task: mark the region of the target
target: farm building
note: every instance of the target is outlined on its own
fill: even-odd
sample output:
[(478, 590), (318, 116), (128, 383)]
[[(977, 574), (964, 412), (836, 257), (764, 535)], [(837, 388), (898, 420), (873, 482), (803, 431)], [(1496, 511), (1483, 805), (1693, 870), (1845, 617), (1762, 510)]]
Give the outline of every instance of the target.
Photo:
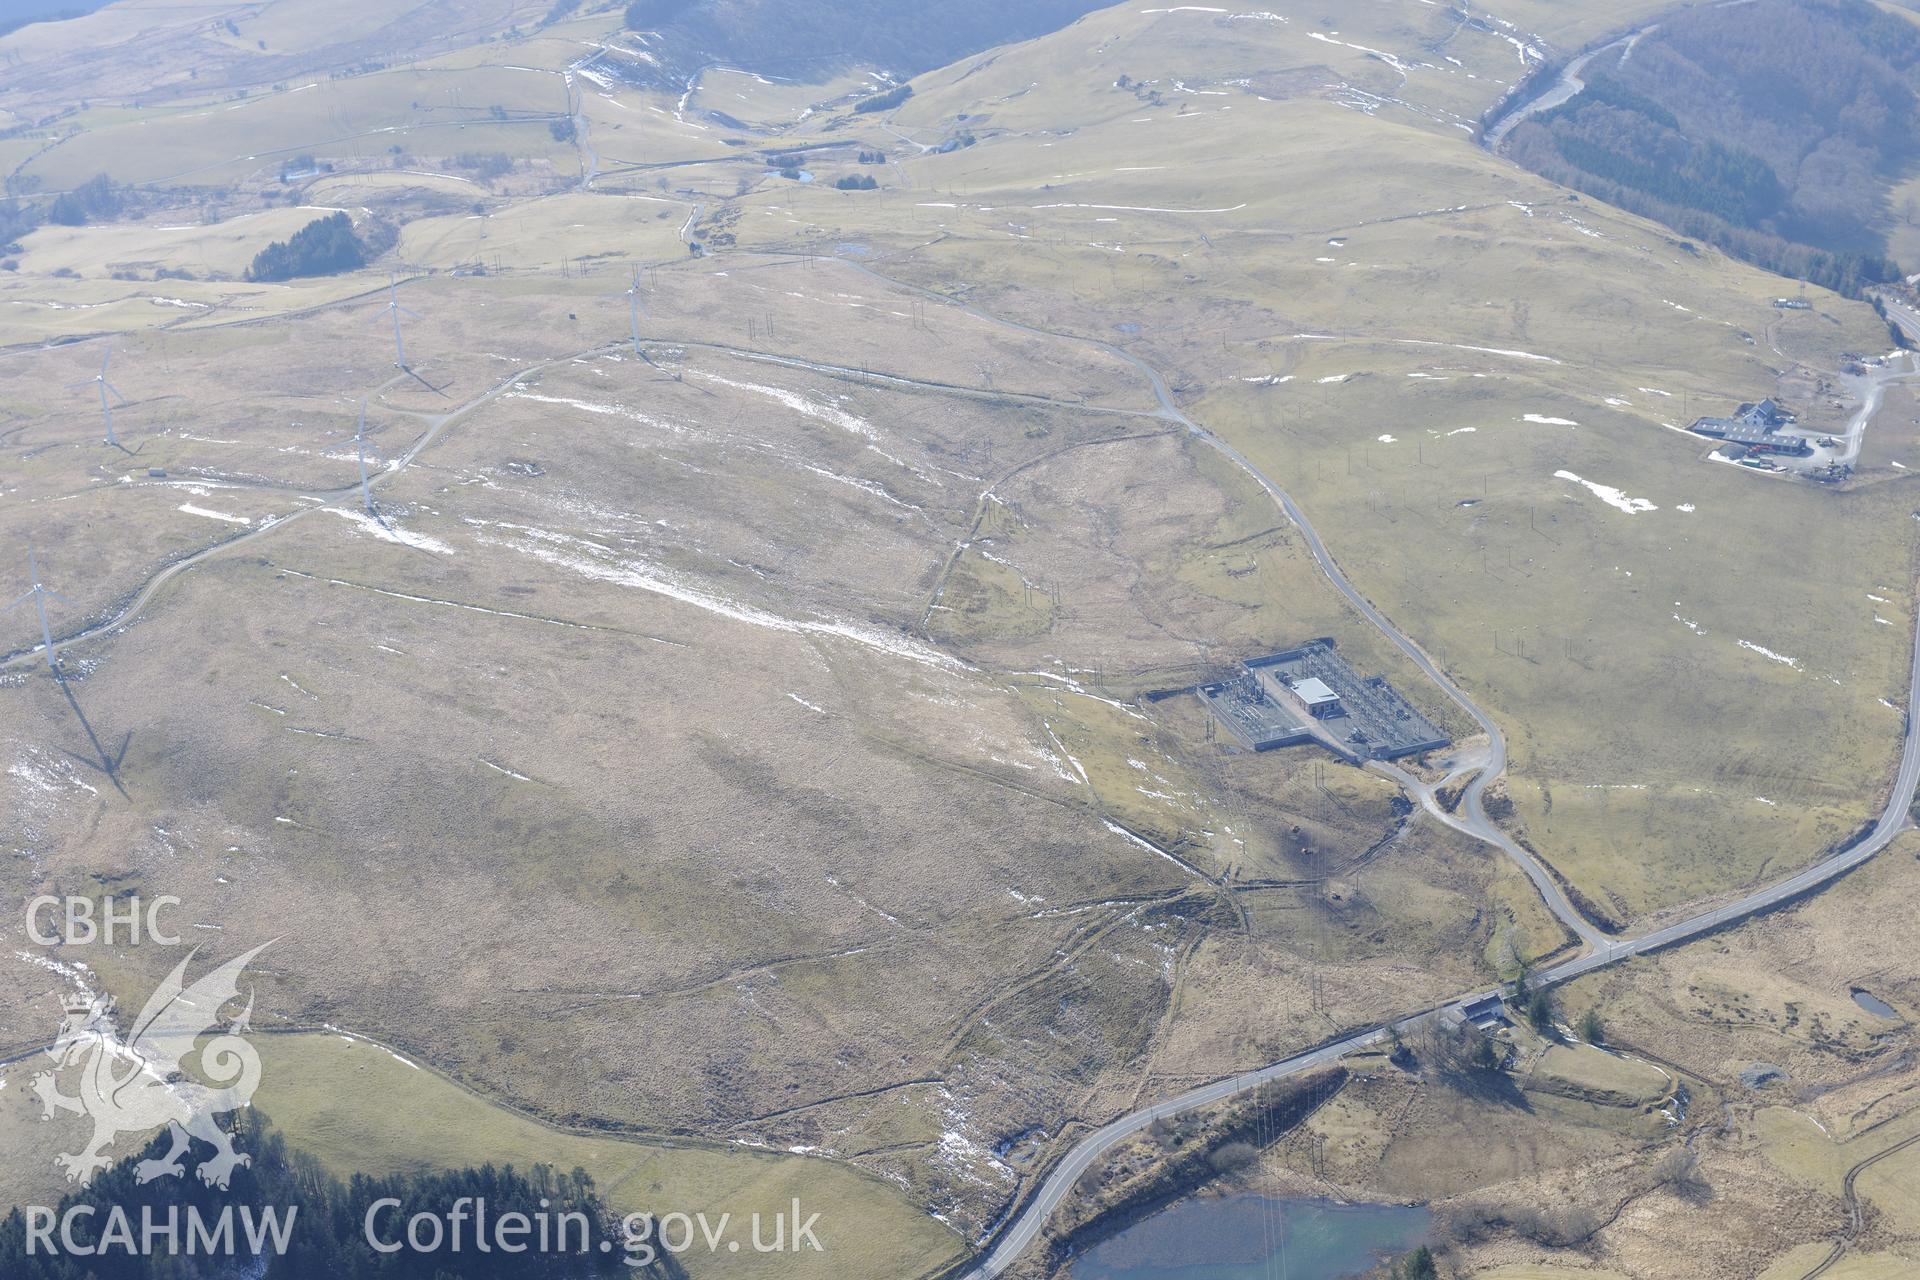
[(1784, 432), (1782, 428), (1789, 426), (1796, 420), (1774, 400), (1767, 399), (1757, 403), (1742, 404), (1733, 415), (1726, 417), (1701, 417), (1689, 428), (1693, 433), (1743, 447), (1752, 452), (1804, 457), (1812, 452), (1811, 443), (1802, 437)]

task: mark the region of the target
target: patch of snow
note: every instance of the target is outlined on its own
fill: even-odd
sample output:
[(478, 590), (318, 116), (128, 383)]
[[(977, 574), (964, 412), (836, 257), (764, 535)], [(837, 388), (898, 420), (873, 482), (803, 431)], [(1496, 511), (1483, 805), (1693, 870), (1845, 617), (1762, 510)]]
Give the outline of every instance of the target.
[(1657, 506), (1645, 499), (1627, 497), (1621, 490), (1586, 480), (1571, 471), (1561, 470), (1554, 473), (1555, 477), (1580, 485), (1608, 504), (1628, 514), (1635, 514), (1657, 510)]
[(484, 757), (478, 757), (480, 763), (497, 772), (516, 780), (527, 782), (534, 781), (530, 777), (507, 767), (498, 764)]
[(187, 502), (177, 507), (179, 511), (192, 515), (245, 526), (251, 525), (252, 521), (248, 518), (199, 507)]
[(514, 541), (480, 534), (479, 539), (484, 544), (504, 547), (591, 579), (656, 594), (746, 625), (798, 634), (836, 637), (926, 666), (947, 669), (963, 669), (965, 665), (949, 655), (930, 648), (898, 632), (831, 618), (791, 619), (721, 595), (682, 580), (663, 568), (636, 560), (604, 559), (609, 550), (567, 535), (527, 527), (501, 525), (526, 535)]
[(1736, 642), (1739, 647), (1758, 654), (1772, 661), (1786, 665), (1796, 670), (1801, 669), (1801, 664), (1797, 659), (1774, 651), (1758, 644), (1743, 639)]
[(324, 508), (336, 515), (350, 520), (382, 540), (437, 554), (448, 555), (454, 554), (453, 548), (442, 542), (429, 536), (387, 525), (358, 509), (337, 507)]

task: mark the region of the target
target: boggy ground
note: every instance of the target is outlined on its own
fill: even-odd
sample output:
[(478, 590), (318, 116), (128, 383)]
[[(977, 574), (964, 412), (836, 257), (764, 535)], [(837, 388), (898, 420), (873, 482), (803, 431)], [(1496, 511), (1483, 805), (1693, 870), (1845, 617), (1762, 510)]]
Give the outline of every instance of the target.
[[(72, 700), (23, 654), (5, 677), (14, 889), (172, 893), (211, 955), (277, 937), (261, 968), (263, 1026), (344, 1026), (554, 1121), (811, 1150), (865, 1167), (968, 1230), (989, 1219), (1056, 1142), (1136, 1101), (1485, 981), (1516, 955), (1557, 950), (1562, 935), (1515, 872), (1488, 851), (1409, 813), (1390, 785), (1304, 750), (1252, 757), (1211, 736), (1195, 700), (1139, 701), (1139, 690), (1299, 637), (1332, 633), (1359, 655), (1378, 651), (1250, 481), (1157, 415), (1130, 367), (1028, 340), (992, 355), (993, 386), (931, 385), (929, 350), (998, 341), (984, 321), (904, 330), (895, 365), (870, 374), (830, 357), (857, 348), (861, 306), (911, 305), (843, 268), (789, 264), (762, 274), (810, 316), (770, 351), (714, 345), (730, 276), (685, 272), (638, 356), (618, 338), (621, 306), (572, 282), (441, 282), (410, 341), (430, 390), (381, 367), (364, 305), (258, 326), (166, 335), (168, 360), (226, 405), (218, 435), (127, 416), (130, 448), (170, 449), (167, 480), (106, 478), (81, 416), (33, 421), (16, 455), (35, 499), (8, 509), (15, 529), (84, 499), (97, 507), (58, 543), (61, 628), (114, 616), (147, 573), (208, 543), (149, 530), (90, 574), (84, 552), (157, 507), (242, 540), (188, 566), (123, 626), (63, 650)], [(132, 1001), (176, 958), (146, 947), (58, 953)], [(32, 1044), (64, 979), (15, 959), (5, 1038)], [(367, 393), (378, 446), (379, 523), (358, 510), (344, 410)], [(298, 360), (284, 389), (269, 374), (280, 357)]]

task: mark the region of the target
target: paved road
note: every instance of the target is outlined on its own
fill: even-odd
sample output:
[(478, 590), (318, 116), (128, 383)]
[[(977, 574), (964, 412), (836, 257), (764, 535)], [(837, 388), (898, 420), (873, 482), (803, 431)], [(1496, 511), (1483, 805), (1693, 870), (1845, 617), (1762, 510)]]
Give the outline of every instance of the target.
[[(1478, 725), (1490, 745), (1478, 758), (1457, 810), (1450, 813), (1438, 803), (1433, 790), (1399, 767), (1377, 764), (1378, 770), (1397, 782), (1440, 822), (1500, 849), (1524, 871), (1562, 924), (1589, 948), (1603, 945), (1607, 938), (1579, 912), (1549, 869), (1491, 822), (1484, 809), (1484, 789), (1505, 771), (1507, 745), (1497, 725), (1410, 639), (1373, 606), (1348, 579), (1294, 499), (1241, 452), (1185, 415), (1157, 370), (1129, 352), (1099, 340), (1035, 328), (982, 311), (938, 293), (898, 282), (858, 263), (846, 263), (875, 278), (907, 288), (989, 322), (1057, 340), (1064, 339), (1093, 347), (1133, 365), (1149, 382), (1160, 408), (1155, 412), (1064, 406), (1088, 411), (1152, 417), (1175, 423), (1219, 452), (1252, 477), (1301, 532), (1319, 568), (1368, 621), (1395, 644)], [(1019, 400), (1040, 400), (1015, 393), (987, 392), (889, 375), (868, 375), (864, 371), (718, 344), (681, 343), (841, 376), (872, 376), (893, 384), (915, 385), (950, 393)]]
[[(1113, 1147), (1159, 1119), (1227, 1099), (1269, 1082), (1303, 1074), (1333, 1063), (1348, 1054), (1379, 1043), (1387, 1034), (1386, 1026), (1365, 1029), (1256, 1071), (1214, 1082), (1110, 1122), (1078, 1142), (1044, 1180), (1030, 1199), (1003, 1225), (987, 1255), (967, 1274), (966, 1280), (992, 1280), (1014, 1262), (1040, 1234), (1048, 1217), (1071, 1195), (1078, 1177)], [(1910, 716), (1900, 766), (1887, 806), (1867, 838), (1847, 852), (1821, 862), (1774, 885), (1640, 937), (1602, 941), (1597, 949), (1537, 975), (1553, 985), (1695, 938), (1814, 891), (1870, 860), (1910, 825), (1908, 815), (1920, 778), (1920, 737)], [(1920, 643), (1916, 643), (1910, 679), (1910, 705), (1920, 697)], [(1490, 990), (1472, 993), (1450, 1003), (1456, 1009), (1496, 993)], [(1392, 1024), (1402, 1032), (1426, 1015), (1425, 1011)]]
[[(1857, 466), (1867, 430), (1882, 405), (1887, 387), (1892, 383), (1914, 378), (1911, 356), (1903, 356), (1883, 367), (1872, 369), (1862, 375), (1842, 375), (1842, 379), (1860, 399), (1860, 406), (1848, 423), (1843, 438), (1844, 442), (1832, 460), (1849, 467)], [(1913, 331), (1920, 336), (1920, 327)], [(1889, 315), (1896, 314), (1889, 308)]]
[(576, 147), (580, 153), (581, 171), (579, 190), (589, 190), (599, 173), (599, 158), (589, 139), (589, 128), (583, 94), (576, 84), (576, 75), (607, 54), (609, 50), (602, 45), (595, 53), (569, 64), (562, 73), (567, 99), (567, 117), (573, 124)]
[[(1630, 58), (1639, 42), (1660, 27), (1661, 23), (1652, 23), (1629, 32), (1570, 61), (1548, 90), (1496, 119), (1486, 131), (1482, 143), (1495, 152), (1515, 127), (1530, 117), (1568, 102), (1587, 87), (1582, 75), (1596, 57), (1617, 49), (1623, 49), (1622, 66)], [(1721, 0), (1716, 7), (1727, 8), (1753, 3), (1753, 0)]]
[[(1157, 370), (1129, 352), (1095, 339), (1037, 329), (958, 303), (945, 295), (908, 285), (902, 286), (989, 322), (1057, 340), (1064, 339), (1093, 347), (1133, 365), (1149, 382), (1160, 408), (1156, 411), (1105, 409), (1050, 401), (1017, 393), (994, 392), (889, 375), (720, 344), (683, 342), (676, 345), (724, 350), (747, 357), (839, 376), (861, 376), (897, 385), (921, 386), (946, 393), (1048, 403), (1085, 411), (1150, 417), (1175, 423), (1218, 451), (1251, 476), (1301, 532), (1319, 568), (1368, 621), (1391, 640), (1478, 725), (1490, 744), (1475, 760), (1470, 781), (1455, 812), (1449, 812), (1435, 799), (1434, 790), (1398, 767), (1377, 764), (1376, 769), (1397, 782), (1440, 822), (1502, 850), (1526, 873), (1551, 910), (1580, 941), (1590, 947), (1603, 945), (1606, 936), (1582, 916), (1549, 869), (1491, 822), (1484, 809), (1484, 789), (1505, 771), (1507, 745), (1497, 725), (1410, 639), (1373, 606), (1348, 579), (1294, 500), (1241, 452), (1185, 415)], [(896, 287), (899, 282), (854, 262), (848, 264)]]
[[(1137, 356), (1113, 344), (1080, 335), (1034, 327), (983, 311), (941, 293), (893, 279), (862, 263), (838, 259), (822, 259), (841, 263), (894, 287), (907, 289), (986, 321), (1035, 335), (1091, 347), (1130, 364), (1147, 379), (1160, 406), (1158, 416), (1184, 426), (1193, 436), (1215, 449), (1254, 479), (1299, 530), (1319, 568), (1340, 593), (1476, 723), (1490, 743), (1483, 761), (1465, 790), (1456, 814), (1447, 814), (1431, 803), (1430, 793), (1422, 800), (1450, 825), (1503, 851), (1526, 873), (1557, 918), (1586, 945), (1598, 946), (1605, 936), (1576, 909), (1550, 870), (1493, 824), (1483, 809), (1485, 788), (1505, 771), (1507, 756), (1505, 738), (1491, 717), (1469, 698), (1414, 641), (1395, 626), (1351, 583), (1295, 500), (1238, 449), (1183, 414), (1160, 372)], [(1393, 775), (1411, 785), (1419, 797), (1418, 783), (1397, 769)]]
[[(1583, 954), (1536, 976), (1553, 985), (1698, 937), (1812, 892), (1876, 856), (1906, 827), (1920, 777), (1920, 736), (1909, 714), (1899, 771), (1886, 807), (1871, 833), (1853, 848), (1768, 887), (1647, 934), (1625, 939), (1611, 939), (1584, 920), (1545, 865), (1507, 838), (1484, 814), (1483, 789), (1506, 768), (1506, 743), (1497, 726), (1432, 660), (1353, 587), (1293, 499), (1234, 447), (1191, 420), (1178, 407), (1159, 372), (1131, 353), (1099, 340), (1027, 326), (955, 301), (944, 294), (899, 282), (866, 265), (836, 259), (894, 287), (904, 287), (984, 320), (1051, 338), (1080, 342), (1125, 360), (1147, 377), (1161, 406), (1160, 416), (1180, 424), (1254, 477), (1302, 533), (1317, 564), (1337, 589), (1481, 727), (1490, 744), (1481, 757), (1466, 766), (1475, 771), (1456, 814), (1445, 813), (1429, 787), (1392, 765), (1381, 765), (1443, 822), (1502, 849), (1524, 869), (1554, 912), (1587, 946)], [(1369, 1027), (1262, 1068), (1201, 1086), (1111, 1121), (1075, 1144), (996, 1234), (987, 1253), (963, 1280), (992, 1280), (1019, 1258), (1040, 1234), (1052, 1213), (1071, 1196), (1078, 1178), (1113, 1147), (1162, 1118), (1231, 1098), (1267, 1083), (1307, 1073), (1381, 1041), (1391, 1028), (1404, 1030), (1433, 1011), (1424, 1010), (1389, 1023)], [(1909, 707), (1920, 703), (1920, 639), (1917, 635), (1909, 684)], [(1444, 1006), (1458, 1009), (1499, 993), (1493, 989), (1470, 992)]]
[(1495, 152), (1513, 129), (1532, 116), (1564, 104), (1584, 90), (1587, 84), (1582, 77), (1587, 66), (1601, 54), (1623, 47), (1629, 50), (1660, 24), (1654, 24), (1640, 29), (1573, 59), (1563, 70), (1551, 88), (1499, 119), (1487, 130), (1483, 143)]
[[(1299, 529), (1318, 565), (1336, 588), (1382, 633), (1406, 654), (1441, 689), (1476, 722), (1489, 741), (1486, 755), (1466, 788), (1456, 814), (1448, 814), (1433, 803), (1431, 793), (1401, 769), (1391, 769), (1389, 774), (1410, 788), (1428, 809), (1453, 827), (1503, 850), (1528, 876), (1552, 911), (1581, 941), (1593, 947), (1605, 938), (1574, 906), (1549, 868), (1493, 824), (1484, 810), (1484, 789), (1504, 772), (1507, 758), (1506, 740), (1495, 722), (1454, 683), (1415, 643), (1384, 616), (1349, 581), (1293, 499), (1233, 446), (1173, 410), (1174, 415), (1199, 437), (1240, 466), (1260, 484)], [(1167, 403), (1164, 385), (1154, 375), (1156, 390)]]
[[(1177, 406), (1158, 371), (1130, 353), (1098, 340), (1033, 328), (968, 306), (936, 292), (905, 285), (859, 263), (845, 263), (895, 287), (904, 287), (988, 321), (1040, 335), (1091, 345), (1131, 364), (1147, 377), (1162, 408), (1152, 416), (1178, 423), (1252, 475), (1301, 531), (1319, 567), (1345, 596), (1481, 726), (1490, 745), (1466, 767), (1475, 773), (1461, 801), (1465, 816), (1445, 814), (1434, 799), (1432, 788), (1388, 765), (1440, 820), (1502, 848), (1525, 869), (1555, 913), (1592, 948), (1539, 976), (1554, 984), (1696, 937), (1813, 891), (1873, 858), (1908, 824), (1908, 812), (1920, 781), (1920, 736), (1910, 715), (1896, 785), (1877, 824), (1862, 842), (1777, 884), (1640, 937), (1607, 939), (1579, 916), (1543, 864), (1505, 838), (1486, 817), (1480, 801), (1485, 785), (1505, 769), (1505, 742), (1496, 725), (1420, 650), (1351, 585), (1291, 497), (1229, 444), (1192, 421)], [(1070, 1149), (1021, 1208), (1002, 1225), (988, 1254), (968, 1274), (969, 1280), (993, 1280), (1029, 1247), (1083, 1172), (1115, 1145), (1162, 1118), (1224, 1100), (1267, 1083), (1309, 1072), (1382, 1040), (1392, 1028), (1404, 1028), (1432, 1011), (1425, 1011), (1366, 1028), (1265, 1067), (1208, 1084), (1121, 1117), (1093, 1132)], [(66, 643), (110, 632), (132, 620), (166, 581), (201, 560), (322, 508), (313, 506), (204, 550), (163, 569), (116, 616), (60, 642)], [(500, 395), (528, 373), (575, 358), (571, 354), (521, 370), (450, 413), (430, 420), (429, 428), (376, 483), (397, 474), (449, 426)], [(1920, 643), (1915, 644), (1908, 705), (1920, 700)], [(1455, 1009), (1496, 993), (1477, 990), (1449, 1003)], [(0, 660), (0, 670), (33, 659), (34, 650)], [(337, 499), (356, 489), (325, 492)]]
[(1920, 312), (1894, 298), (1883, 297), (1890, 319), (1899, 326), (1910, 343), (1920, 346)]

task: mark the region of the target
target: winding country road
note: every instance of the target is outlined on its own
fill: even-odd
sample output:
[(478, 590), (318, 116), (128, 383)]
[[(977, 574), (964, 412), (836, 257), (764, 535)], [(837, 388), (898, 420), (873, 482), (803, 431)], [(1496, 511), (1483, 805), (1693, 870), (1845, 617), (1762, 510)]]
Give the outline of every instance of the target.
[[(1500, 104), (1484, 130), (1482, 144), (1495, 153), (1513, 130), (1527, 119), (1566, 104), (1587, 88), (1583, 73), (1599, 55), (1622, 49), (1621, 66), (1625, 65), (1640, 42), (1662, 26), (1664, 22), (1654, 22), (1629, 31), (1574, 57), (1561, 70), (1550, 87), (1532, 98), (1514, 102), (1511, 95)], [(1715, 8), (1731, 8), (1753, 3), (1755, 0), (1719, 0)]]
[[(1499, 848), (1524, 869), (1556, 916), (1586, 944), (1582, 954), (1535, 975), (1539, 982), (1557, 984), (1703, 935), (1813, 892), (1873, 858), (1910, 825), (1908, 813), (1920, 784), (1920, 728), (1909, 714), (1899, 769), (1885, 808), (1873, 828), (1852, 847), (1768, 887), (1641, 936), (1609, 939), (1581, 916), (1547, 867), (1496, 828), (1483, 810), (1483, 790), (1506, 769), (1506, 745), (1497, 725), (1430, 658), (1352, 585), (1292, 497), (1236, 448), (1183, 414), (1161, 375), (1138, 357), (1101, 340), (1028, 326), (973, 307), (938, 292), (892, 279), (863, 264), (823, 258), (991, 323), (1098, 349), (1132, 366), (1148, 379), (1161, 408), (1118, 412), (1174, 422), (1252, 476), (1300, 532), (1320, 569), (1349, 602), (1480, 726), (1488, 746), (1453, 773), (1473, 772), (1455, 815), (1438, 805), (1433, 788), (1392, 765), (1379, 770), (1402, 784), (1436, 819)], [(1063, 1155), (1024, 1203), (1002, 1222), (985, 1256), (965, 1274), (966, 1280), (994, 1280), (1039, 1237), (1050, 1214), (1070, 1196), (1079, 1177), (1113, 1147), (1160, 1119), (1225, 1100), (1271, 1082), (1306, 1073), (1373, 1045), (1435, 1011), (1427, 1009), (1358, 1030), (1259, 1069), (1218, 1080), (1117, 1118), (1084, 1137)], [(326, 507), (311, 505), (194, 553), (161, 569), (112, 616), (56, 642), (66, 644), (110, 633), (132, 621), (167, 582), (194, 564)], [(576, 358), (626, 344), (622, 339), (526, 366), (444, 415), (427, 417), (428, 429), (373, 483), (380, 484), (404, 470), (448, 428), (504, 393), (525, 376)], [(965, 394), (973, 390), (728, 347), (782, 364), (843, 376), (873, 376)], [(1909, 706), (1920, 703), (1920, 643), (1915, 644), (1909, 682)], [(301, 494), (334, 504), (356, 496), (356, 485)], [(1481, 989), (1438, 1007), (1458, 1009), (1499, 993)], [(38, 647), (0, 658), (0, 671), (34, 660)]]
[[(986, 312), (938, 292), (896, 280), (862, 263), (845, 264), (893, 287), (904, 288), (988, 322), (1101, 350), (1130, 364), (1147, 377), (1161, 406), (1159, 416), (1180, 424), (1253, 477), (1301, 533), (1318, 565), (1338, 591), (1480, 726), (1490, 744), (1461, 798), (1463, 817), (1446, 813), (1434, 798), (1434, 789), (1391, 765), (1381, 770), (1402, 783), (1436, 819), (1501, 849), (1525, 870), (1555, 915), (1586, 944), (1581, 955), (1534, 975), (1537, 982), (1553, 985), (1699, 937), (1807, 895), (1872, 859), (1911, 824), (1909, 812), (1920, 784), (1920, 727), (1909, 713), (1899, 768), (1884, 811), (1869, 833), (1843, 853), (1825, 859), (1782, 881), (1644, 935), (1620, 939), (1606, 937), (1578, 912), (1548, 868), (1493, 825), (1483, 809), (1484, 788), (1506, 769), (1506, 743), (1496, 724), (1417, 646), (1351, 584), (1292, 497), (1236, 448), (1183, 414), (1159, 372), (1134, 355), (1102, 340), (1030, 326)], [(1264, 1067), (1207, 1084), (1117, 1118), (1083, 1137), (1055, 1164), (1028, 1199), (1001, 1223), (985, 1256), (961, 1280), (992, 1280), (1013, 1264), (1040, 1235), (1050, 1215), (1069, 1197), (1082, 1174), (1117, 1145), (1161, 1119), (1229, 1099), (1269, 1083), (1309, 1072), (1385, 1040), (1392, 1030), (1405, 1031), (1434, 1010), (1425, 1010), (1365, 1028)], [(1909, 678), (1908, 706), (1920, 705), (1920, 636), (1916, 635)], [(1459, 1010), (1500, 993), (1493, 989), (1470, 992), (1442, 1007)]]
[(1519, 105), (1500, 117), (1485, 131), (1484, 144), (1491, 150), (1497, 151), (1511, 131), (1528, 118), (1564, 104), (1585, 90), (1586, 82), (1582, 77), (1587, 66), (1601, 54), (1624, 47), (1629, 53), (1639, 41), (1658, 27), (1657, 23), (1639, 29), (1579, 56), (1568, 63), (1548, 90), (1536, 97)]
[[(1296, 1076), (1330, 1064), (1352, 1052), (1379, 1044), (1392, 1030), (1407, 1031), (1430, 1010), (1386, 1024), (1367, 1028), (1260, 1069), (1214, 1082), (1114, 1120), (1080, 1140), (1049, 1173), (1031, 1197), (1004, 1222), (988, 1253), (966, 1276), (966, 1280), (992, 1280), (1013, 1263), (1038, 1237), (1051, 1213), (1070, 1196), (1079, 1177), (1113, 1147), (1162, 1118), (1216, 1103), (1270, 1082)], [(1628, 939), (1602, 941), (1597, 949), (1537, 974), (1535, 980), (1554, 985), (1698, 937), (1811, 893), (1870, 860), (1911, 824), (1908, 813), (1920, 782), (1920, 734), (1910, 716), (1897, 779), (1882, 815), (1867, 837), (1844, 853), (1822, 861), (1783, 881), (1649, 934)], [(1920, 643), (1915, 643), (1909, 699), (1920, 698)], [(1459, 1009), (1499, 993), (1488, 989), (1454, 1000), (1449, 1007)]]
[(1160, 372), (1141, 358), (1113, 344), (1077, 334), (1035, 327), (988, 312), (933, 290), (896, 280), (863, 263), (827, 258), (892, 286), (910, 291), (984, 321), (1037, 336), (1092, 348), (1129, 364), (1146, 378), (1160, 406), (1157, 416), (1182, 426), (1194, 437), (1217, 451), (1257, 482), (1301, 534), (1318, 567), (1344, 598), (1476, 723), (1489, 742), (1487, 753), (1465, 790), (1459, 807), (1465, 817), (1446, 813), (1433, 803), (1430, 789), (1422, 794), (1421, 785), (1402, 770), (1386, 771), (1446, 824), (1502, 850), (1526, 873), (1557, 918), (1587, 946), (1601, 945), (1605, 936), (1577, 910), (1550, 869), (1492, 824), (1484, 809), (1484, 789), (1506, 770), (1507, 744), (1497, 724), (1416, 643), (1389, 620), (1351, 583), (1293, 497), (1235, 447), (1183, 413)]
[(986, 312), (938, 292), (896, 280), (860, 263), (824, 257), (818, 260), (852, 268), (892, 287), (910, 291), (989, 323), (1046, 338), (1090, 347), (1129, 364), (1146, 378), (1160, 407), (1156, 410), (1126, 409), (1073, 404), (1021, 393), (966, 387), (810, 360), (721, 343), (680, 341), (673, 346), (724, 351), (739, 357), (833, 376), (922, 388), (946, 394), (1071, 408), (1077, 411), (1156, 419), (1173, 423), (1222, 454), (1256, 481), (1301, 533), (1318, 567), (1340, 593), (1475, 722), (1487, 739), (1488, 747), (1471, 768), (1474, 775), (1464, 790), (1457, 814), (1438, 804), (1433, 789), (1398, 767), (1376, 763), (1375, 769), (1396, 782), (1440, 822), (1501, 850), (1525, 872), (1551, 911), (1572, 934), (1588, 947), (1602, 946), (1606, 936), (1579, 912), (1549, 868), (1493, 824), (1484, 809), (1484, 790), (1506, 770), (1506, 741), (1496, 723), (1409, 637), (1396, 627), (1352, 584), (1292, 497), (1237, 449), (1190, 418), (1180, 408), (1161, 374), (1144, 360), (1112, 344), (1074, 334), (1038, 328)]
[[(344, 500), (358, 506), (359, 488), (357, 483), (335, 488), (305, 490), (266, 483), (222, 479), (221, 484), (237, 489), (311, 499), (318, 504), (297, 509), (176, 559), (155, 572), (126, 602), (104, 619), (56, 638), (56, 649), (107, 635), (133, 622), (160, 590), (175, 577), (205, 560), (281, 528), (316, 512), (339, 506)], [(463, 404), (442, 415), (406, 414), (426, 421), (427, 429), (386, 468), (369, 479), (369, 488), (383, 486), (410, 466), (445, 430), (510, 390), (517, 381), (547, 369), (624, 344), (616, 341), (540, 361), (514, 372)], [(37, 645), (0, 655), (0, 672), (37, 662), (43, 646)], [(399, 372), (374, 389), (375, 393), (412, 374)]]

